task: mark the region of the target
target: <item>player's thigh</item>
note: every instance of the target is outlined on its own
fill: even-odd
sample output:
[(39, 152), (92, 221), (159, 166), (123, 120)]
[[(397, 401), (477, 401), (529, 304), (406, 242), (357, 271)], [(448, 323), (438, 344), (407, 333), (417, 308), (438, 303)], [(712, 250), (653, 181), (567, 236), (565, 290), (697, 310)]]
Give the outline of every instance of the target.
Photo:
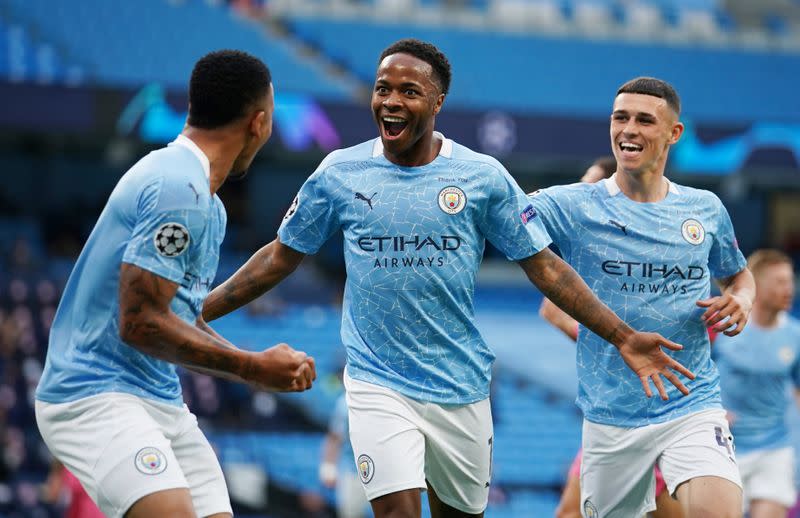
[(770, 508), (764, 503), (772, 502), (783, 508), (787, 509), (793, 506), (797, 496), (794, 481), (794, 470), (795, 462), (794, 449), (789, 447), (769, 450), (758, 450), (739, 457), (744, 487), (745, 507), (751, 508), (751, 515), (753, 514), (751, 502), (761, 501), (761, 508)]
[(220, 464), (212, 447), (205, 436), (199, 428), (195, 416), (184, 407), (180, 412), (180, 424), (175, 427), (177, 431), (172, 438), (172, 447), (189, 486), (194, 507), (199, 517), (218, 515), (228, 516), (233, 515), (226, 483)]
[(429, 405), (425, 421), (422, 425), (426, 439), (425, 470), (427, 481), (435, 492), (439, 502), (469, 515), (477, 515), (486, 509), (491, 478), (493, 443), (493, 427), (490, 403), (488, 399), (465, 405)]
[(642, 516), (655, 509), (655, 491), (656, 483), (654, 467), (659, 451), (655, 441), (658, 427), (648, 426), (632, 429), (594, 423), (584, 420), (583, 431), (583, 455), (580, 472), (581, 508), (582, 516), (586, 518), (628, 518)]
[(69, 403), (52, 405), (36, 401), (37, 420), (42, 435), (51, 451), (79, 480), (103, 513), (112, 518), (121, 516), (136, 502), (148, 495), (174, 489), (187, 489), (188, 485), (176, 457), (160, 423), (152, 418), (141, 399), (125, 394), (105, 394)]
[(459, 510), (441, 501), (432, 486), (428, 483), (428, 502), (431, 515), (431, 518), (483, 518), (484, 512), (482, 511), (478, 513), (470, 513)]
[(650, 513), (651, 518), (686, 518), (682, 507), (679, 501), (674, 498), (665, 490), (660, 493), (656, 498), (656, 510)]
[(679, 485), (676, 492), (676, 497), (680, 503), (685, 515), (694, 518), (739, 518), (743, 517), (741, 488), (730, 480), (716, 476), (699, 476), (691, 479)]
[[(345, 377), (351, 445), (354, 453), (356, 468), (367, 497), (375, 505), (374, 500), (380, 497), (413, 489), (412, 495), (419, 499), (419, 490), (426, 488), (424, 468), (425, 450), (425, 438), (419, 428), (420, 416), (407, 398), (386, 388)], [(385, 498), (381, 502), (389, 502), (384, 506), (393, 508), (404, 502), (408, 506), (413, 499), (406, 496), (397, 499)]]
[(581, 499), (580, 486), (580, 480), (579, 476), (569, 476), (567, 480), (561, 495), (560, 501), (556, 510), (556, 518), (580, 518), (581, 515), (580, 510)]
[(734, 452), (733, 441), (723, 409), (711, 409), (684, 416), (661, 427), (659, 442), (666, 444), (659, 460), (659, 464), (669, 493), (676, 495), (689, 516), (741, 516), (742, 505), (741, 479)]

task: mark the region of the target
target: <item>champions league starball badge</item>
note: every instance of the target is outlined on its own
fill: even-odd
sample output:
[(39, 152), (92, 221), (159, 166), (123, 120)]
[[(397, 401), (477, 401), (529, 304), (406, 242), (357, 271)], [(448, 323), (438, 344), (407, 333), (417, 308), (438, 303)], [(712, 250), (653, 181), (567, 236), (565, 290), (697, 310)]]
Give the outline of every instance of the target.
[(171, 222), (161, 225), (158, 229), (154, 237), (154, 244), (159, 254), (165, 257), (176, 257), (182, 254), (188, 249), (190, 241), (190, 236), (188, 230), (181, 223)]

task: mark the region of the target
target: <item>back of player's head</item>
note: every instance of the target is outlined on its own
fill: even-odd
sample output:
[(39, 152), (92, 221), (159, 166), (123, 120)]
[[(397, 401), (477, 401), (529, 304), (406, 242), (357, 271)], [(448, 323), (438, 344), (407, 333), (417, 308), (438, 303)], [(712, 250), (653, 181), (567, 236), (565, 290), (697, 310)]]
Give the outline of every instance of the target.
[(605, 178), (609, 178), (615, 173), (617, 166), (616, 159), (612, 156), (608, 156), (604, 157), (601, 157), (595, 160), (592, 165), (600, 168), (603, 172)]
[(617, 96), (624, 93), (648, 95), (664, 99), (667, 104), (675, 113), (679, 115), (681, 110), (680, 98), (676, 90), (668, 82), (652, 77), (638, 77), (627, 82), (618, 89)]
[(747, 260), (747, 265), (755, 277), (771, 266), (785, 264), (792, 266), (792, 260), (787, 254), (779, 250), (773, 249), (759, 249), (750, 254)]
[(402, 53), (410, 55), (415, 57), (430, 64), (434, 73), (434, 78), (438, 83), (441, 93), (447, 94), (449, 90), (451, 79), (451, 67), (448, 59), (437, 47), (432, 44), (417, 39), (409, 38), (397, 41), (385, 49), (380, 56), (379, 63), (383, 61), (386, 57), (395, 54)]
[(236, 50), (218, 50), (203, 56), (195, 65), (191, 76), (189, 88), (189, 111), (188, 124), (196, 128), (211, 129), (222, 127), (242, 117), (269, 92), (271, 77), (268, 67), (259, 59), (247, 53)]

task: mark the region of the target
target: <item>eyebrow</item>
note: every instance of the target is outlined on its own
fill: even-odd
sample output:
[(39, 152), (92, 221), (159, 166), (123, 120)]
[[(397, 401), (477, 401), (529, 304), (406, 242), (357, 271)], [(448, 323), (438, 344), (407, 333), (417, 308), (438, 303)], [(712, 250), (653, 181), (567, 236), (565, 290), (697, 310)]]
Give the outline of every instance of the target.
[[(656, 118), (657, 116), (648, 112), (636, 112), (634, 115), (638, 117), (645, 117)], [(612, 112), (612, 116), (615, 115), (630, 115), (630, 112), (627, 110), (615, 110)]]

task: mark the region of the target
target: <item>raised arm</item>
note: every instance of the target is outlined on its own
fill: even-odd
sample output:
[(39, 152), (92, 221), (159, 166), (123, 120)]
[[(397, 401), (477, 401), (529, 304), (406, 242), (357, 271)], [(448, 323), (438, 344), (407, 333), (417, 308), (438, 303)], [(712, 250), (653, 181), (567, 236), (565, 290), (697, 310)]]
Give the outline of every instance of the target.
[(531, 282), (537, 286), (543, 294), (564, 311), (593, 332), (617, 347), (624, 361), (638, 376), (648, 397), (652, 395), (648, 380), (652, 380), (662, 398), (668, 399), (660, 375), (664, 376), (684, 394), (690, 393), (672, 370), (676, 371), (691, 379), (695, 378), (694, 374), (662, 351), (661, 346), (674, 350), (681, 350), (682, 346), (674, 343), (655, 333), (636, 332), (626, 324), (609, 308), (598, 299), (578, 274), (566, 263), (549, 249), (545, 248), (538, 253), (519, 262)]
[(756, 292), (755, 281), (752, 274), (747, 267), (732, 276), (716, 280), (721, 289), (721, 295), (698, 301), (697, 305), (707, 310), (701, 315), (707, 327), (714, 327), (715, 332), (722, 332), (728, 336), (735, 336), (743, 330), (749, 318)]
[(242, 351), (198, 327), (185, 322), (171, 310), (170, 304), (178, 289), (177, 284), (129, 263), (123, 263), (120, 272), (120, 338), (129, 345), (148, 355), (204, 373), (231, 380), (248, 383), (261, 390), (300, 391), (309, 389), (315, 376), (314, 360), (304, 353), (294, 350), (284, 343), (260, 352)]
[(283, 244), (277, 238), (256, 252), (236, 273), (211, 292), (204, 303), (203, 312), (203, 318), (207, 321), (211, 321), (227, 314), (245, 305), (271, 289), (296, 269), (305, 255)]

